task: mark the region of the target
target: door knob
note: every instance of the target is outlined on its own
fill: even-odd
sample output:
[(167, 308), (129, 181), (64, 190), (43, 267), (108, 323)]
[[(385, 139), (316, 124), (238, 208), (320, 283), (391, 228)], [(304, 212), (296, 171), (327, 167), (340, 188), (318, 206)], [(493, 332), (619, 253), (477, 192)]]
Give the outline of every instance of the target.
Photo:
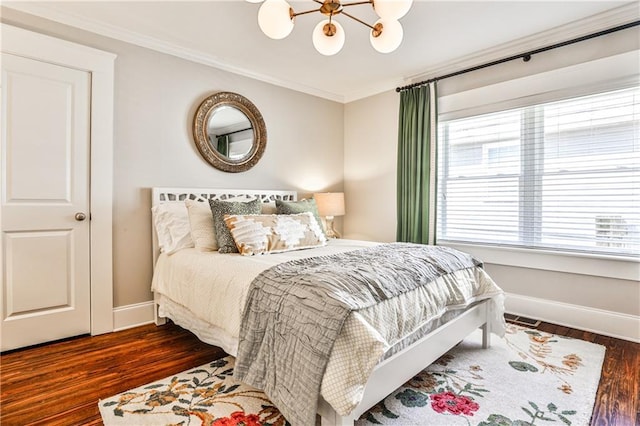
[(86, 218), (86, 214), (82, 212), (79, 212), (75, 214), (75, 219), (78, 221), (84, 221)]

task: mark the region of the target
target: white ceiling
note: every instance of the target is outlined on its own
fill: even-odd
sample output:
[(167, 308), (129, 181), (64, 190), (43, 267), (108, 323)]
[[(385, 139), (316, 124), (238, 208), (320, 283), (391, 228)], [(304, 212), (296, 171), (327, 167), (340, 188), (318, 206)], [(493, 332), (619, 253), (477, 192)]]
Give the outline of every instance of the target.
[[(638, 18), (639, 2), (615, 1), (415, 1), (409, 13), (401, 19), (404, 30), (404, 42), (394, 53), (380, 54), (370, 46), (368, 28), (343, 16), (337, 18), (345, 29), (346, 41), (343, 49), (336, 56), (326, 57), (316, 52), (311, 41), (312, 29), (323, 17), (318, 13), (299, 16), (291, 34), (285, 40), (272, 40), (262, 34), (256, 21), (259, 5), (240, 0), (227, 1), (143, 1), (3, 2), (3, 6), (17, 9), (108, 36), (137, 44), (297, 90), (341, 102), (348, 102), (405, 84), (432, 72), (446, 69), (446, 64), (463, 64), (465, 59), (476, 58), (471, 65), (505, 56), (508, 46), (521, 48), (535, 41), (530, 49), (576, 36), (562, 28), (580, 28), (576, 21), (592, 23), (604, 15), (620, 22), (620, 10), (629, 15), (628, 22)], [(348, 7), (348, 12), (372, 25), (377, 18), (369, 4)], [(318, 5), (310, 0), (289, 2), (296, 12), (312, 9)]]

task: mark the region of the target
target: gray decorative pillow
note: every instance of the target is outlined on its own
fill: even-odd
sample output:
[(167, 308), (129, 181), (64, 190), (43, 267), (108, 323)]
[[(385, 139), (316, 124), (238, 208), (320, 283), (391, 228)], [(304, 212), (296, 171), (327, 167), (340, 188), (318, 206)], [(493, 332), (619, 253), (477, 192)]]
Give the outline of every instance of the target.
[(288, 201), (276, 200), (276, 214), (297, 214), (307, 212), (311, 212), (317, 221), (319, 226), (323, 233), (325, 232), (322, 220), (320, 218), (317, 206), (315, 199), (305, 199), (298, 201)]
[(218, 246), (219, 253), (238, 253), (238, 250), (231, 234), (225, 223), (224, 218), (225, 215), (248, 215), (261, 213), (261, 200), (257, 199), (248, 202), (209, 200), (213, 218), (213, 223)]

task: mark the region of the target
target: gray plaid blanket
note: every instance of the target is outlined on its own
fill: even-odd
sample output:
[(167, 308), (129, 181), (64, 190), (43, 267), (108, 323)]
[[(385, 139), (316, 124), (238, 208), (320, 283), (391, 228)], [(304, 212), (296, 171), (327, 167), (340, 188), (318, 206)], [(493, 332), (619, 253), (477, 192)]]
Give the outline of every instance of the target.
[(239, 380), (264, 391), (292, 425), (314, 425), (321, 383), (334, 343), (350, 312), (365, 308), (425, 285), (442, 275), (482, 264), (467, 254), (450, 248), (406, 243), (391, 243), (345, 253), (296, 260), (277, 265), (264, 271), (252, 282), (242, 320), (239, 345), (234, 375)]

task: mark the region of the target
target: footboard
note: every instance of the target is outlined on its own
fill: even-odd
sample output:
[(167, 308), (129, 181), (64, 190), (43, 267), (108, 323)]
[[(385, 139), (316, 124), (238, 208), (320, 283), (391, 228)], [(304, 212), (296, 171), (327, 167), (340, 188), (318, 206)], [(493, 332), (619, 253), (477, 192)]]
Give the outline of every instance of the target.
[(374, 370), (366, 385), (362, 401), (349, 416), (345, 417), (339, 415), (322, 397), (319, 402), (318, 411), (321, 417), (323, 426), (334, 425), (344, 426), (353, 424), (363, 413), (376, 404), (432, 363), (479, 327), (483, 329), (483, 348), (488, 348), (490, 344), (490, 316), (492, 312), (490, 300), (485, 300), (430, 333), (407, 348), (381, 362)]

